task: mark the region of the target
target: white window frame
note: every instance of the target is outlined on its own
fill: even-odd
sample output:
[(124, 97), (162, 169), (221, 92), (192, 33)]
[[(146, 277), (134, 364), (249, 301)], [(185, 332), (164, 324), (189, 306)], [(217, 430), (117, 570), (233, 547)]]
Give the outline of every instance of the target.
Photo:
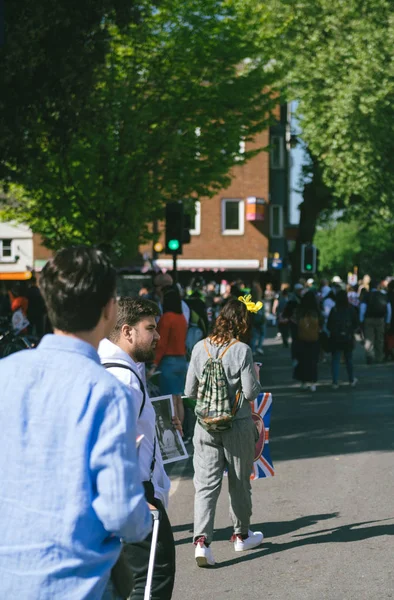
[[(3, 262), (12, 262), (14, 261), (13, 248), (13, 243), (12, 239), (1, 239), (0, 242), (0, 260)], [(9, 256), (3, 256), (3, 245), (5, 241), (7, 243), (7, 247), (9, 246), (11, 251), (11, 255)]]
[[(283, 136), (279, 135), (272, 135), (270, 140), (270, 144), (272, 147), (270, 153), (270, 165), (272, 169), (284, 169), (285, 165), (285, 153), (284, 140)], [(275, 164), (273, 159), (274, 155), (273, 151), (274, 141), (278, 140), (279, 146), (279, 163)]]
[[(282, 205), (274, 204), (269, 205), (270, 215), (270, 238), (284, 238), (284, 213)], [(273, 229), (274, 221), (274, 213), (275, 209), (279, 211), (279, 233), (274, 233)]]
[(194, 236), (200, 235), (201, 233), (201, 205), (200, 201), (196, 201), (195, 204), (194, 226), (194, 227), (190, 229), (190, 234)]
[[(222, 235), (244, 235), (245, 227), (245, 204), (243, 200), (236, 198), (223, 198), (221, 205), (221, 219)], [(226, 202), (239, 202), (239, 225), (238, 229), (226, 229), (226, 225), (225, 221), (226, 217)]]

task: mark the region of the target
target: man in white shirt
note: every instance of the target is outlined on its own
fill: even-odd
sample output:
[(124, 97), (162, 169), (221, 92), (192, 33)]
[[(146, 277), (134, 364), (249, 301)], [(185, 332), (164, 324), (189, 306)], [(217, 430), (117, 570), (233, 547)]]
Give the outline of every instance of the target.
[[(137, 435), (144, 435), (139, 450), (139, 457), (141, 476), (144, 485), (146, 499), (150, 505), (159, 509), (161, 515), (151, 599), (153, 600), (166, 600), (172, 597), (175, 573), (175, 545), (170, 523), (166, 511), (169, 496), (170, 482), (164, 468), (156, 433), (155, 412), (145, 386), (145, 363), (154, 358), (156, 345), (159, 338), (157, 331), (156, 317), (161, 314), (157, 304), (142, 298), (120, 298), (118, 305), (117, 322), (108, 339), (103, 340), (99, 347), (99, 353), (102, 364), (116, 377), (131, 389), (133, 393), (137, 423)], [(141, 543), (125, 545), (125, 552), (134, 577), (134, 588), (130, 599), (135, 600), (143, 598), (146, 581), (151, 543), (151, 535)], [(180, 428), (180, 424), (175, 417), (173, 424)]]

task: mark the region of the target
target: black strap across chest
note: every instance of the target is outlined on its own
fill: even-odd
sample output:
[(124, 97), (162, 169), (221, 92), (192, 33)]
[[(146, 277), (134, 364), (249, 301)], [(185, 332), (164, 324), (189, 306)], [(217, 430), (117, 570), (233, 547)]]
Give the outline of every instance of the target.
[(102, 365), (105, 369), (114, 368), (122, 368), (126, 369), (130, 371), (134, 374), (138, 381), (140, 386), (141, 391), (143, 395), (143, 399), (139, 413), (138, 418), (140, 418), (144, 408), (146, 400), (146, 393), (144, 384), (141, 378), (134, 369), (133, 370), (130, 366), (118, 363), (103, 363)]

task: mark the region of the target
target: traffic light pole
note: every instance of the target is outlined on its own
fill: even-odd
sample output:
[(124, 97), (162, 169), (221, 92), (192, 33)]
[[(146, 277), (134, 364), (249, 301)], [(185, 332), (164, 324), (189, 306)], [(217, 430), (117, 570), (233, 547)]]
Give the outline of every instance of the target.
[(178, 257), (177, 253), (174, 252), (173, 255), (173, 277), (174, 283), (177, 283), (178, 281), (177, 261), (177, 257)]

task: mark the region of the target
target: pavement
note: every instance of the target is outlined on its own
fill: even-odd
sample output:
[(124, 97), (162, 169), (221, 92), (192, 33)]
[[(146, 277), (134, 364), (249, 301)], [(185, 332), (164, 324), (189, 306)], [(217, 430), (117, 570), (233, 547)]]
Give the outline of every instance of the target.
[[(275, 330), (270, 328), (271, 338), (266, 340), (261, 377), (264, 390), (273, 393), (273, 404), (270, 436), (271, 454), (276, 471), (275, 477), (252, 482), (253, 506), (252, 529), (264, 531), (265, 539), (260, 547), (245, 553), (235, 553), (229, 540), (232, 532), (228, 511), (227, 484), (225, 479), (217, 508), (213, 549), (217, 565), (210, 569), (199, 569), (194, 560), (194, 547), (192, 543), (193, 503), (194, 497), (192, 459), (168, 466), (172, 484), (169, 513), (176, 541), (177, 559), (177, 573), (173, 600), (283, 599), (294, 600), (369, 600), (394, 598), (394, 363), (366, 366), (362, 347), (358, 346), (355, 353), (355, 373), (360, 382), (355, 389), (343, 382), (338, 390), (331, 390), (330, 363), (320, 365), (317, 391), (302, 390), (293, 382), (290, 355), (274, 337)], [(340, 377), (346, 380), (345, 368), (342, 364)]]

